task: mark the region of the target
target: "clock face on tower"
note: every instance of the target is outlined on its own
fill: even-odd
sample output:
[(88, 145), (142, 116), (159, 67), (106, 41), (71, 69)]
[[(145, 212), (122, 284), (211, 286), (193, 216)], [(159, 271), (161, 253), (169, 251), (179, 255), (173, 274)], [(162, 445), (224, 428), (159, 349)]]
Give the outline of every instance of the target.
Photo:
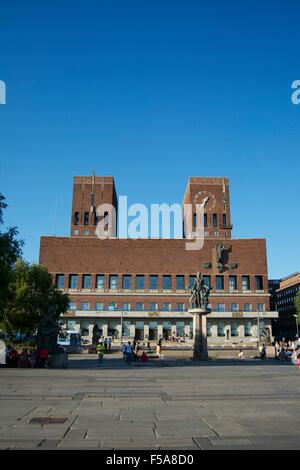
[(194, 204), (203, 205), (204, 207), (205, 212), (209, 212), (210, 211), (215, 207), (216, 203), (215, 197), (211, 192), (205, 191), (199, 191), (201, 192), (197, 193), (195, 197), (193, 202)]

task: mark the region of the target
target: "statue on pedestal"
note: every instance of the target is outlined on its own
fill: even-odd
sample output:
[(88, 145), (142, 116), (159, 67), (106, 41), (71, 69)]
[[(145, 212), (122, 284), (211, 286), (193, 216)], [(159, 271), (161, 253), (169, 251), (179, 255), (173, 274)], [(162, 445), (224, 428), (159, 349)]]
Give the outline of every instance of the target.
[(61, 352), (61, 351), (57, 343), (57, 340), (60, 329), (59, 322), (59, 314), (57, 314), (56, 309), (52, 306), (50, 306), (47, 311), (42, 317), (38, 326), (37, 335), (37, 346), (38, 350), (47, 349), (49, 354), (57, 354)]
[(202, 274), (198, 272), (193, 286), (191, 290), (190, 291), (191, 296), (190, 297), (190, 301), (191, 307), (195, 306), (195, 308), (199, 308), (202, 309), (207, 310), (208, 304), (208, 299), (210, 294), (211, 288), (207, 286), (206, 285), (203, 278)]

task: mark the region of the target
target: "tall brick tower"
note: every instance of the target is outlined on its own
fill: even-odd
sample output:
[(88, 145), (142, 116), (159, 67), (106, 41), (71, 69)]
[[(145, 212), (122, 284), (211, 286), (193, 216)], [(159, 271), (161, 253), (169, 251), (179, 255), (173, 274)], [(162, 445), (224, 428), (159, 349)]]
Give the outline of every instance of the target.
[(204, 211), (204, 220), (205, 238), (231, 238), (232, 227), (231, 222), (230, 213), (229, 182), (228, 178), (190, 177), (182, 204), (192, 204), (193, 218), (193, 226), (195, 227), (196, 223), (195, 219), (196, 209), (196, 204), (205, 204)]
[(108, 204), (112, 205), (115, 209), (117, 219), (117, 199), (114, 181), (113, 177), (94, 176), (75, 176), (73, 184), (72, 214), (71, 217), (71, 237), (96, 237), (95, 231), (98, 223), (102, 218), (105, 218), (105, 222), (110, 230), (110, 237), (116, 237), (117, 232), (115, 224), (114, 228), (110, 219), (111, 215), (108, 210), (101, 215), (97, 214), (97, 209), (99, 205)]

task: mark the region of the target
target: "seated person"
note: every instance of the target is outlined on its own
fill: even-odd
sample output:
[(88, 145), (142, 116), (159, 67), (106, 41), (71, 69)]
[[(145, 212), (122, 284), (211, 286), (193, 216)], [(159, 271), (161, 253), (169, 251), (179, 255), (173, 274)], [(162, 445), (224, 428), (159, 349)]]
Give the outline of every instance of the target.
[(143, 363), (147, 362), (148, 358), (147, 353), (146, 355), (145, 351), (143, 351), (140, 357), (140, 362)]

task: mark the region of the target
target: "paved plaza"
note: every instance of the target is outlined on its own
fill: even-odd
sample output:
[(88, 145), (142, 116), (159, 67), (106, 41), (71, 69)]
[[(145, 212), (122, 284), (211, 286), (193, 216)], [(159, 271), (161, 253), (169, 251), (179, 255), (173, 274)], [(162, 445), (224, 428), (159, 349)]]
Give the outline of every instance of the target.
[(119, 354), (105, 357), (104, 369), (98, 370), (96, 356), (70, 356), (70, 366), (68, 370), (0, 368), (0, 449), (26, 448), (47, 449), (134, 449), (197, 450), (238, 449), (300, 449), (300, 410), (299, 405), (300, 373), (297, 367), (274, 361), (261, 362), (252, 360), (243, 362), (222, 360), (194, 363), (185, 359), (154, 361), (144, 366), (138, 365), (125, 368)]

